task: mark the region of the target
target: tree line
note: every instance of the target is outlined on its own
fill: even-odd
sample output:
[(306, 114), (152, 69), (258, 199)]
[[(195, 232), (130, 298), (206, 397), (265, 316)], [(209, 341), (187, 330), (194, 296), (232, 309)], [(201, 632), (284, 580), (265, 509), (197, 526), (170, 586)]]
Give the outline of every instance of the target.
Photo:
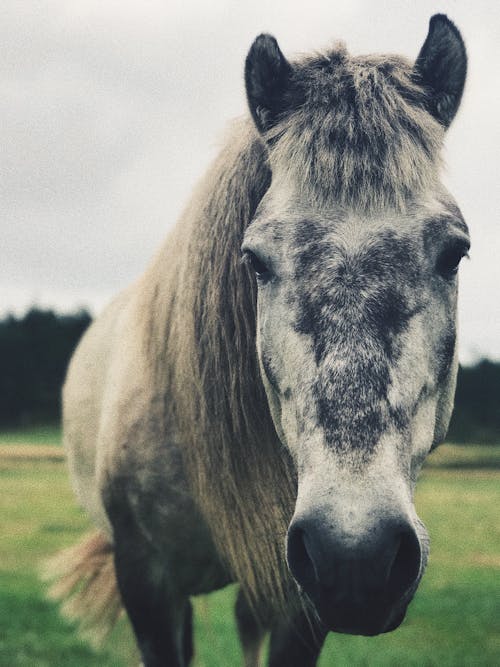
[[(65, 315), (33, 307), (22, 317), (9, 316), (0, 320), (0, 427), (10, 428), (58, 421), (61, 410), (60, 395), (69, 359), (79, 339), (91, 322), (91, 315), (85, 310)], [(458, 378), (454, 412), (448, 436), (448, 440), (456, 442), (500, 443), (500, 363), (487, 360), (483, 360), (473, 366), (460, 368)]]
[(33, 308), (22, 317), (8, 316), (0, 321), (0, 426), (9, 428), (58, 421), (60, 414), (60, 394), (68, 363), (76, 344), (91, 321), (91, 315), (84, 310), (71, 314), (64, 315), (48, 310)]

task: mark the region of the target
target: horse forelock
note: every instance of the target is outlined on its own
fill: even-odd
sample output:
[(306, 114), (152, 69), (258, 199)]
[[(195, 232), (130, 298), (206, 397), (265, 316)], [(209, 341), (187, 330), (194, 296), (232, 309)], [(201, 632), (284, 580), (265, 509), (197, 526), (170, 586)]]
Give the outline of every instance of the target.
[(268, 133), (271, 165), (281, 170), (315, 194), (318, 201), (328, 201), (358, 209), (369, 210), (389, 207), (402, 210), (409, 200), (423, 192), (435, 182), (440, 164), (440, 152), (445, 130), (426, 110), (426, 93), (416, 77), (411, 63), (399, 56), (350, 56), (343, 45), (338, 45), (333, 51), (302, 60), (294, 64), (288, 111)]

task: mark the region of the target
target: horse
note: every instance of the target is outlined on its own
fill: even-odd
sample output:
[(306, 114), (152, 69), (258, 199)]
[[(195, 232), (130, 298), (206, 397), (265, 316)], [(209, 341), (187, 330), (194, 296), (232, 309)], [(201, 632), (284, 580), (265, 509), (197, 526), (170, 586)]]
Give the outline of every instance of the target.
[(466, 74), (466, 51), (460, 32), (445, 15), (432, 16), (427, 36), (415, 63), (396, 55), (351, 56), (341, 42), (325, 52), (288, 61), (272, 35), (258, 35), (247, 55), (244, 75), (249, 114), (234, 123), (216, 160), (200, 182), (181, 217), (145, 273), (114, 300), (86, 332), (71, 360), (63, 391), (64, 442), (75, 495), (95, 524), (95, 532), (58, 558), (56, 590), (68, 597), (67, 609), (87, 613), (87, 626), (107, 627), (124, 606), (145, 667), (187, 667), (193, 655), (191, 598), (237, 582), (240, 587), (235, 611), (246, 667), (258, 667), (263, 637), (270, 632), (269, 667), (314, 667), (328, 631), (370, 636), (394, 630), (401, 624), (428, 562), (429, 538), (412, 502), (418, 474), (427, 453), (444, 440), (452, 410), (457, 371), (456, 326), (458, 265), (469, 249), (468, 229), (455, 200), (440, 182), (441, 152), (445, 134), (460, 105)]

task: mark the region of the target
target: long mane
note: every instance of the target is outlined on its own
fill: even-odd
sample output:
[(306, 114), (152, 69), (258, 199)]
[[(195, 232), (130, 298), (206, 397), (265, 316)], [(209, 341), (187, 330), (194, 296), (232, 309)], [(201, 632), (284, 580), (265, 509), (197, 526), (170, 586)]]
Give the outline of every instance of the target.
[(296, 492), (295, 473), (287, 452), (278, 439), (271, 419), (259, 371), (255, 340), (256, 310), (256, 288), (254, 278), (241, 260), (240, 248), (245, 230), (270, 183), (271, 177), (266, 150), (250, 120), (236, 122), (222, 151), (194, 194), (184, 214), (154, 264), (148, 280), (151, 299), (148, 309), (151, 319), (147, 323), (149, 356), (155, 359), (156, 394), (164, 396), (165, 429), (176, 433), (192, 492), (210, 528), (218, 553), (256, 606), (273, 601), (283, 606), (290, 589), (284, 555), (286, 529), (293, 513)]
[(254, 602), (272, 600), (284, 608), (290, 601), (291, 587), (285, 561), (285, 537), (296, 499), (296, 475), (291, 459), (275, 434), (259, 372), (255, 340), (256, 310), (256, 289), (253, 278), (239, 258), (243, 234), (271, 181), (271, 164), (280, 163), (341, 203), (369, 208), (384, 205), (400, 207), (410, 193), (426, 188), (436, 172), (443, 131), (424, 109), (425, 92), (411, 79), (411, 66), (403, 59), (378, 57), (350, 59), (342, 48), (325, 55), (303, 61), (297, 69), (297, 84), (305, 93), (300, 106), (277, 126), (268, 150), (249, 119), (237, 123), (215, 163), (201, 182), (173, 234), (153, 265), (148, 346), (155, 363), (157, 394), (164, 397), (165, 430), (176, 435), (194, 497), (211, 530), (217, 551)]

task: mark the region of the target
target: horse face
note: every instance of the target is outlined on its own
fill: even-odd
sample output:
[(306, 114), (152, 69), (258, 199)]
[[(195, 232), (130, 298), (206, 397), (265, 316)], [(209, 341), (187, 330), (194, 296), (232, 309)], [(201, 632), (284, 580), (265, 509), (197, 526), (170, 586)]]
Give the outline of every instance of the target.
[[(457, 29), (444, 17), (433, 17), (429, 34), (413, 70), (400, 69), (397, 75), (389, 62), (360, 60), (343, 65), (341, 52), (310, 63), (301, 73), (286, 61), (272, 37), (258, 37), (247, 58), (246, 77), (248, 100), (255, 123), (269, 146), (272, 183), (244, 237), (242, 252), (258, 278), (257, 345), (261, 373), (276, 431), (296, 463), (299, 493), (287, 538), (287, 561), (293, 577), (314, 605), (325, 625), (331, 630), (368, 635), (389, 631), (400, 625), (426, 565), (429, 539), (412, 503), (417, 474), (428, 451), (444, 438), (451, 413), (456, 374), (455, 334), (458, 264), (469, 248), (467, 228), (455, 203), (438, 182), (436, 155), (440, 135), (457, 111), (465, 75), (465, 51)], [(405, 193), (405, 206), (394, 205), (398, 188)], [(378, 189), (368, 206), (369, 188)], [(337, 107), (325, 110), (330, 98)], [(425, 85), (415, 89), (414, 79)]]
[(277, 178), (264, 200), (256, 218), (247, 231), (242, 250), (257, 275), (258, 293), (257, 345), (262, 377), (277, 432), (293, 456), (298, 473), (298, 493), (295, 514), (288, 533), (287, 556), (291, 573), (315, 605), (323, 621), (333, 630), (369, 634), (390, 630), (398, 625), (423, 573), (427, 557), (427, 536), (413, 506), (412, 496), (418, 471), (429, 450), (444, 438), (451, 412), (456, 373), (455, 334), (458, 262), (468, 251), (467, 229), (454, 203), (442, 192), (409, 216), (387, 213), (369, 219), (347, 211), (313, 211), (300, 206), (290, 189)]

